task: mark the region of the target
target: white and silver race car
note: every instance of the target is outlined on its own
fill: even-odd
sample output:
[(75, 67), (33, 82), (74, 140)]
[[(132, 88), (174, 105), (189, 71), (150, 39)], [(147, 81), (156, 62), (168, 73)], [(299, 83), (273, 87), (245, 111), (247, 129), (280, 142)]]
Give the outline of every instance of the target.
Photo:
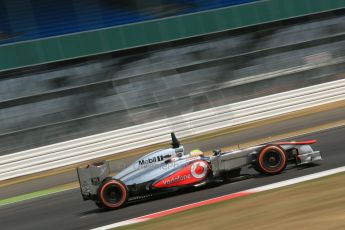
[(171, 133), (173, 147), (152, 152), (140, 158), (116, 175), (109, 178), (110, 171), (108, 162), (95, 163), (83, 168), (77, 168), (78, 175), (82, 196), (84, 200), (93, 200), (100, 207), (108, 209), (117, 209), (129, 202), (147, 198), (164, 193), (171, 193), (175, 191), (187, 188), (203, 186), (214, 183), (221, 183), (230, 179), (241, 176), (241, 169), (245, 167), (252, 167), (260, 173), (268, 175), (275, 175), (280, 173), (286, 168), (287, 164), (292, 164), (298, 166), (317, 162), (322, 160), (320, 152), (312, 149), (310, 145), (315, 143), (317, 140), (312, 140), (297, 142), (282, 142), (268, 143), (234, 151), (223, 152), (220, 150), (214, 150), (212, 156), (206, 156), (199, 150), (194, 150), (190, 152), (186, 152), (183, 147), (177, 139), (174, 133)]

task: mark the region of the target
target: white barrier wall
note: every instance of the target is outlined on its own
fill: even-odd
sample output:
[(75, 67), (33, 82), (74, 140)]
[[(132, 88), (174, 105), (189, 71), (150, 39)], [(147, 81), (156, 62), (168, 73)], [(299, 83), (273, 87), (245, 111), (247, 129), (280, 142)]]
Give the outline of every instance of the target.
[(308, 87), (263, 97), (226, 105), (192, 113), (139, 125), (64, 142), (7, 155), (0, 157), (0, 180), (4, 180), (56, 168), (122, 152), (153, 144), (164, 142), (169, 140), (169, 132), (174, 131), (181, 138), (216, 130), (223, 128), (280, 115), (299, 110), (345, 99), (345, 79)]

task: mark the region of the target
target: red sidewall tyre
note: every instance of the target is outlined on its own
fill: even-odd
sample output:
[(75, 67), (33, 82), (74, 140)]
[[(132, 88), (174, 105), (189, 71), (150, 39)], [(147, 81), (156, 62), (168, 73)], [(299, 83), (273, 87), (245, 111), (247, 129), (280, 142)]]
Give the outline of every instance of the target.
[[(287, 163), (287, 159), (285, 151), (280, 146), (272, 145), (268, 145), (262, 149), (257, 158), (256, 165), (256, 169), (260, 172), (269, 175), (275, 175), (281, 173), (286, 167)], [(272, 164), (276, 164), (274, 165), (269, 165), (268, 161), (272, 160)]]
[(128, 190), (125, 184), (118, 180), (112, 179), (104, 182), (103, 183), (99, 188), (98, 193), (98, 197), (100, 204), (107, 209), (117, 209), (122, 207), (126, 202), (128, 198)]

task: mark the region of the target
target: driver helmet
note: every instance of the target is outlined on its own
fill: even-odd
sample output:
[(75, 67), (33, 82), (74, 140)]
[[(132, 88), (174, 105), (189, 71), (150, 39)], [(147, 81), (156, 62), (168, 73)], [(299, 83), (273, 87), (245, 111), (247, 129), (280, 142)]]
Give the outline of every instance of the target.
[(202, 151), (198, 149), (195, 149), (190, 152), (190, 156), (194, 157), (199, 156), (203, 156), (204, 154)]

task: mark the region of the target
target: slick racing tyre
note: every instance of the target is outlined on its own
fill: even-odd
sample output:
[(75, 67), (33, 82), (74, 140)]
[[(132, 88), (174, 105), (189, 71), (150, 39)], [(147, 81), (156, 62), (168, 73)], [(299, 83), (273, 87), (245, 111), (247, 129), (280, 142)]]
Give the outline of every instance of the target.
[(279, 146), (275, 145), (268, 145), (263, 148), (258, 155), (257, 158), (256, 162), (254, 163), (254, 167), (258, 172), (269, 175), (273, 175), (280, 174), (286, 167), (287, 163), (287, 159), (285, 151)]
[(101, 206), (107, 209), (116, 209), (120, 208), (125, 204), (128, 199), (128, 190), (125, 184), (119, 180), (113, 179), (109, 179), (111, 180), (105, 180), (99, 188), (98, 191), (98, 201), (100, 205)]

